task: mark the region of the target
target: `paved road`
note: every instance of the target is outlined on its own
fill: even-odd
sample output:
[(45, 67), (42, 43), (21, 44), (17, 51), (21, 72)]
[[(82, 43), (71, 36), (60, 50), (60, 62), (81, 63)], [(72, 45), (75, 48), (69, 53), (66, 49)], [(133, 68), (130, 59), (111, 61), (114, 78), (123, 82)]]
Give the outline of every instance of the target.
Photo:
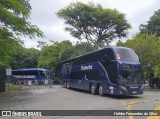
[[(54, 85), (53, 88), (45, 87), (40, 87), (40, 89), (36, 89), (23, 87), (23, 89), (21, 92), (17, 92), (14, 96), (0, 97), (0, 110), (38, 110), (90, 110), (155, 110), (159, 109), (160, 111), (160, 92), (149, 91), (145, 91), (143, 95), (128, 97), (118, 97), (107, 95), (103, 97), (102, 97), (98, 95), (91, 95), (89, 92), (79, 91), (71, 89), (66, 89), (58, 85)], [(130, 119), (160, 119), (160, 116), (153, 117), (153, 116), (140, 117), (138, 116), (97, 116), (65, 116), (61, 116), (45, 117), (41, 116), (43, 117), (25, 117), (23, 118), (34, 119), (44, 119), (48, 118), (51, 119), (98, 119)], [(17, 119), (17, 117), (0, 117), (1, 118), (8, 119), (8, 118), (12, 119)]]

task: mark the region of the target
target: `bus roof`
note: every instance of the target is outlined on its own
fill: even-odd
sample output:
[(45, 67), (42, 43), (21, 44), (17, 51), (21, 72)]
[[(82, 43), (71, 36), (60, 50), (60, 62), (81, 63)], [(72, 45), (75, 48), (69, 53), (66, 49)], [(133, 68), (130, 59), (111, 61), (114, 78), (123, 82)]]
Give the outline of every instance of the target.
[(24, 68), (26, 69), (21, 69), (11, 70), (14, 71), (33, 71), (37, 70), (44, 71), (50, 71), (48, 69), (38, 68)]
[(120, 48), (130, 49), (130, 48), (118, 46), (107, 46), (109, 47), (105, 47), (101, 49), (90, 52), (89, 52), (85, 54), (80, 55), (72, 58), (61, 61), (62, 62), (64, 62), (75, 59), (80, 57), (83, 56), (93, 53), (107, 49), (111, 49)]

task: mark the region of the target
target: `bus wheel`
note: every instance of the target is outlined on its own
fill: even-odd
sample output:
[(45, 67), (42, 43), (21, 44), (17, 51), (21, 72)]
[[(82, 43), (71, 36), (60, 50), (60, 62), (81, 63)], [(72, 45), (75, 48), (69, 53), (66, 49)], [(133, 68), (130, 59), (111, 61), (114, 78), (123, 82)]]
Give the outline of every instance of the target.
[(69, 82), (68, 83), (67, 81), (66, 86), (69, 90), (70, 86), (69, 88)]
[(96, 93), (96, 88), (94, 84), (91, 84), (91, 88), (90, 91), (91, 89), (91, 94), (95, 95)]
[(99, 88), (98, 92), (99, 90), (99, 95), (102, 96), (104, 96), (104, 90), (102, 84), (100, 84)]
[(66, 80), (64, 83), (64, 87), (66, 88), (67, 87)]

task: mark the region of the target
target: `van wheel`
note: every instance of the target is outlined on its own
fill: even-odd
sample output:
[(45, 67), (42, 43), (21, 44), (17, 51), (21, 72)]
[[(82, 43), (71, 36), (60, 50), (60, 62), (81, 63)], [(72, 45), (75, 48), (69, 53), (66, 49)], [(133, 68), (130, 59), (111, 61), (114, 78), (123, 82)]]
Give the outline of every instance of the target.
[(95, 95), (96, 93), (96, 88), (94, 84), (91, 84), (91, 88), (90, 91), (91, 89), (91, 94)]
[(99, 89), (98, 91), (100, 96), (104, 96), (104, 89), (102, 85), (103, 84), (100, 84)]
[(68, 81), (66, 84), (67, 89), (68, 88), (69, 89), (70, 88), (69, 83)]

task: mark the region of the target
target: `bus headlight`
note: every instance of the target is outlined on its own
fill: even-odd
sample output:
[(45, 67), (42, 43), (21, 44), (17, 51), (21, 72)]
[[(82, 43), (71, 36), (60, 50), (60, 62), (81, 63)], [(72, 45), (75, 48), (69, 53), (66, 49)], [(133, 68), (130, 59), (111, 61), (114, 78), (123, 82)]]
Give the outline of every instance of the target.
[(125, 91), (127, 91), (126, 87), (124, 86), (120, 86), (121, 89)]
[(140, 90), (143, 90), (145, 86), (144, 84), (142, 85)]

